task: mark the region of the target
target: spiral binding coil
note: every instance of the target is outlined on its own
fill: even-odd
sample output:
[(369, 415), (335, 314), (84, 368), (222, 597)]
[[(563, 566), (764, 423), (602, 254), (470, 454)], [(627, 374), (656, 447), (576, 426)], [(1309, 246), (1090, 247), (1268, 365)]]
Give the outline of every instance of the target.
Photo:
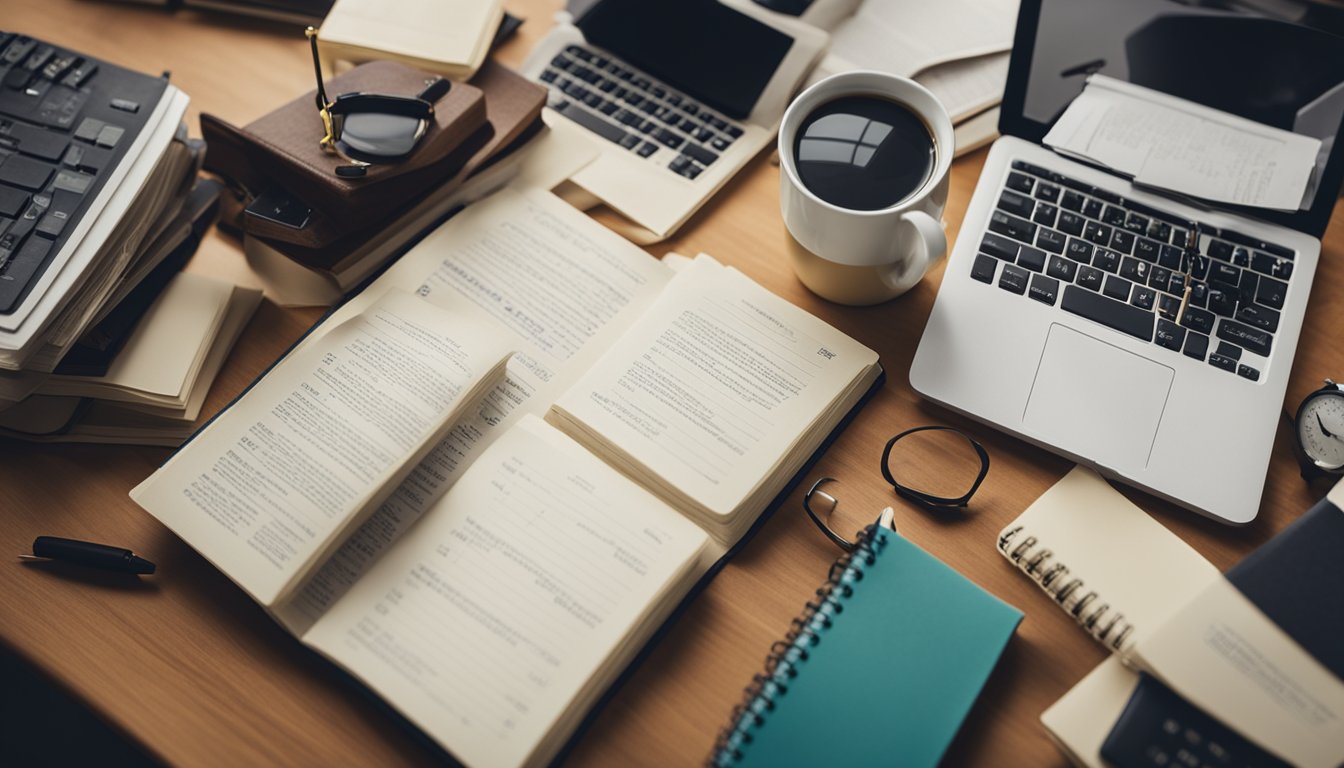
[(808, 602), (802, 612), (791, 621), (790, 629), (784, 638), (772, 644), (765, 662), (763, 673), (754, 675), (752, 681), (744, 690), (742, 702), (734, 708), (728, 724), (720, 733), (706, 765), (717, 768), (735, 765), (743, 756), (742, 748), (753, 740), (753, 730), (764, 724), (767, 714), (775, 709), (776, 701), (788, 693), (788, 681), (797, 675), (801, 664), (807, 661), (811, 650), (820, 643), (822, 631), (831, 627), (835, 616), (844, 610), (843, 602), (853, 594), (854, 585), (864, 578), (864, 569), (875, 562), (875, 554), (886, 545), (886, 540), (875, 538), (878, 526), (870, 525), (863, 530), (853, 551), (842, 556), (832, 564), (826, 582), (816, 590), (816, 599)]
[(1002, 554), (1029, 576), (1090, 634), (1109, 649), (1118, 652), (1126, 651), (1132, 639), (1134, 627), (1122, 614), (1103, 601), (1096, 591), (1087, 589), (1081, 578), (1068, 578), (1070, 570), (1063, 562), (1051, 562), (1053, 551), (1043, 546), (1039, 546), (1037, 537), (1029, 535), (1019, 543), (1013, 543), (1023, 531), (1023, 526), (1017, 526), (1000, 535), (998, 547)]

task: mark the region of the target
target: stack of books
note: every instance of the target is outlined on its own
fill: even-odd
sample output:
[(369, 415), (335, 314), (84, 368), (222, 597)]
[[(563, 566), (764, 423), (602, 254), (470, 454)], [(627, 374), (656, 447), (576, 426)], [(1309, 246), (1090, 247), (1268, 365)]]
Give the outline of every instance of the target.
[[(197, 179), (205, 151), (203, 142), (188, 139), (184, 121), (189, 98), (165, 79), (139, 74), (28, 38), (0, 34), (0, 48), (18, 46), (14, 68), (31, 68), (27, 87), (0, 93), (1, 161), (14, 172), (0, 174), (5, 199), (21, 200), (24, 213), (15, 222), (0, 217), (3, 280), (25, 281), (0, 319), (0, 434), (27, 439), (176, 444), (189, 434), (211, 380), (260, 297), (224, 283), (179, 274), (215, 215), (220, 185)], [(41, 57), (50, 63), (32, 70), (33, 57)]]

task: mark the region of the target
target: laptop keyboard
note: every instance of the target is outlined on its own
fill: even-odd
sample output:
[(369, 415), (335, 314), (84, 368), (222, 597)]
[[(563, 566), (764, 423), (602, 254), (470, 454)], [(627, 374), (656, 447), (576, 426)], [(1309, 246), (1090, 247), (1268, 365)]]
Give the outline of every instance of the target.
[[(997, 200), (970, 273), (973, 279), (1095, 321), (1105, 326), (1252, 381), (1258, 380), (1271, 355), (1294, 264), (1294, 253), (1287, 248), (1184, 219), (1024, 161), (1015, 161)], [(1185, 243), (1192, 227), (1199, 231), (1198, 248), (1191, 267), (1191, 291), (1183, 317), (1179, 314), (1186, 281)]]
[(27, 36), (0, 32), (0, 314), (10, 314), (18, 307), (64, 245), (101, 187), (105, 178), (126, 153), (161, 97), (167, 82), (115, 67)]
[(555, 56), (539, 78), (550, 90), (548, 104), (552, 109), (600, 136), (687, 179), (695, 179), (743, 134), (742, 126), (713, 112), (691, 98), (608, 54), (572, 45)]

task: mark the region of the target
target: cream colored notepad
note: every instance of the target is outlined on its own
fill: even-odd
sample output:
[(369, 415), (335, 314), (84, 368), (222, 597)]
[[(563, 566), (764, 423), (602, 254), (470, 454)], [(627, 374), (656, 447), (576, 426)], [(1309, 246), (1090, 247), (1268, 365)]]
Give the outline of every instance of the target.
[(343, 60), (357, 63), (376, 60), (394, 60), (457, 80), (469, 79), (482, 64), (504, 14), (502, 0), (337, 0), (323, 21), (320, 32), (320, 50), (325, 60)]

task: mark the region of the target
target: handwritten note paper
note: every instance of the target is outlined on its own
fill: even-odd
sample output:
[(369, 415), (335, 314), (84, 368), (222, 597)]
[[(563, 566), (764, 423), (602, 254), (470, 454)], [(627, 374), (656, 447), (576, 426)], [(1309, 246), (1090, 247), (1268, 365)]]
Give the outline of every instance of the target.
[(1102, 75), (1092, 75), (1084, 92), (1075, 99), (1044, 139), (1045, 143), (1063, 152), (1096, 162), (1133, 177), (1135, 182), (1213, 201), (1290, 211), (1301, 208), (1321, 144), (1319, 140), (1275, 128)]

